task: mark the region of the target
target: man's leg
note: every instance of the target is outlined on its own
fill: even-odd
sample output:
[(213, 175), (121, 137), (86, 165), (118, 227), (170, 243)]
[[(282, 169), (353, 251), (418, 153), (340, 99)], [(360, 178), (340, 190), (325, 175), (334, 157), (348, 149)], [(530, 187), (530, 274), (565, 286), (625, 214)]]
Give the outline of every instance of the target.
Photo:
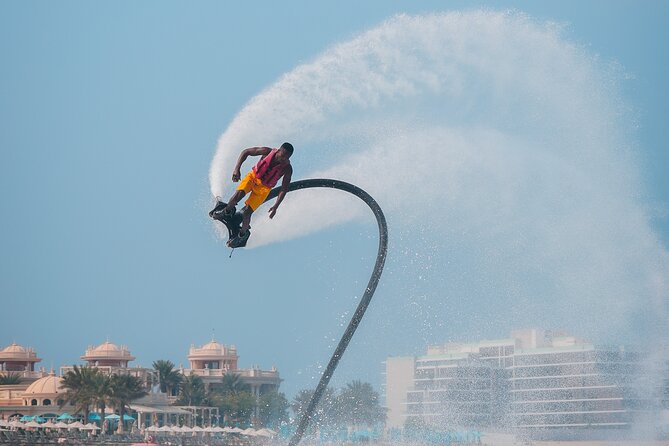
[(242, 213), (243, 219), (240, 231), (240, 236), (245, 235), (249, 229), (250, 225), (250, 221), (253, 210), (250, 206), (246, 205), (242, 210)]
[(224, 209), (223, 212), (226, 214), (232, 213), (237, 204), (245, 195), (246, 194), (244, 190), (236, 190), (232, 197), (230, 199), (227, 205)]

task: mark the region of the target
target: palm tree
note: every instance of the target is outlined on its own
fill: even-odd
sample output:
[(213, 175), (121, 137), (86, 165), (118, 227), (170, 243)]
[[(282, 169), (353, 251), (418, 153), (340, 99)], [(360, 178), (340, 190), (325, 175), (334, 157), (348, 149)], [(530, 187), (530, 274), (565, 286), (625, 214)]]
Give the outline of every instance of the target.
[(167, 393), (168, 395), (172, 395), (174, 390), (178, 389), (183, 377), (178, 371), (174, 370), (175, 364), (168, 360), (159, 360), (153, 362), (153, 367), (158, 374), (161, 392)]
[(373, 388), (371, 384), (357, 380), (354, 380), (346, 385), (337, 397), (338, 416), (340, 421), (348, 424), (373, 426), (380, 423), (384, 422), (386, 418), (386, 410), (381, 406), (379, 394)]
[[(312, 425), (329, 426), (336, 422), (336, 396), (334, 391), (330, 388), (326, 388), (323, 395), (310, 418), (313, 422)], [(306, 411), (314, 393), (314, 390), (307, 389), (303, 389), (295, 396), (291, 405), (295, 418), (299, 421)]]
[(112, 397), (112, 382), (110, 376), (99, 372), (93, 379), (92, 385), (94, 389), (93, 404), (101, 410), (101, 427), (104, 423), (106, 410), (107, 406), (113, 404)]
[(240, 374), (231, 373), (227, 373), (222, 377), (221, 383), (220, 390), (223, 395), (236, 394), (243, 392), (250, 392), (250, 386), (242, 381)]
[(68, 371), (63, 377), (61, 384), (65, 391), (64, 397), (60, 405), (61, 409), (67, 402), (76, 407), (77, 412), (84, 410), (84, 420), (87, 422), (91, 406), (97, 401), (96, 392), (96, 382), (101, 374), (97, 368), (86, 366), (80, 367), (75, 365), (72, 370)]
[(179, 392), (179, 397), (176, 404), (190, 406), (199, 405), (205, 400), (205, 392), (203, 380), (198, 375), (191, 374), (183, 379), (180, 385)]
[(137, 377), (125, 374), (115, 374), (111, 376), (110, 388), (111, 386), (111, 396), (110, 400), (118, 410), (120, 415), (118, 431), (121, 433), (123, 432), (123, 418), (125, 414), (125, 410), (132, 401), (148, 394), (141, 380)]
[(9, 372), (11, 373), (1, 376), (0, 377), (0, 385), (11, 385), (20, 384), (21, 379), (21, 375), (18, 373)]
[(289, 405), (284, 393), (279, 392), (274, 389), (261, 395), (259, 402), (259, 419), (263, 426), (268, 427), (275, 427), (284, 422), (289, 422), (288, 409)]

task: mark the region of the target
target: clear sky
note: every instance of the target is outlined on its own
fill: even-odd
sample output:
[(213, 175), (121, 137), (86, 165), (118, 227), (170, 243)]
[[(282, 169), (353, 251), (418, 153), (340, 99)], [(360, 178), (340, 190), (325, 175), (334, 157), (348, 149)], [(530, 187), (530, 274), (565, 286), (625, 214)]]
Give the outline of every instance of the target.
[[(420, 14), (479, 9), (521, 11), (540, 23), (552, 21), (566, 26), (560, 35), (597, 59), (597, 66), (617, 66), (616, 94), (620, 96), (641, 186), (641, 206), (646, 210), (650, 226), (665, 248), (669, 242), (669, 155), (666, 125), (669, 3), (662, 1), (461, 2), (457, 1), (345, 1), (319, 2), (290, 0), (281, 2), (65, 1), (0, 1), (0, 188), (2, 194), (0, 244), (0, 347), (15, 341), (35, 348), (47, 368), (76, 363), (88, 345), (110, 341), (128, 346), (143, 367), (160, 358), (186, 365), (188, 346), (205, 344), (214, 335), (219, 342), (237, 345), (241, 366), (279, 367), (289, 397), (299, 389), (315, 385), (319, 363), (325, 363), (367, 280), (377, 244), (371, 217), (325, 229), (305, 237), (229, 255), (206, 216), (211, 200), (208, 173), (219, 138), (247, 102), (301, 64), (308, 63), (337, 43), (348, 41), (399, 13)], [(485, 312), (486, 300), (447, 304), (457, 312), (457, 322), (429, 314), (439, 302), (440, 288), (427, 282), (410, 291), (412, 312), (403, 305), (405, 257), (396, 249), (375, 301), (341, 365), (339, 380), (358, 378), (380, 385), (383, 359), (388, 355), (421, 354), (426, 343), (503, 336), (524, 319), (469, 330), (491, 316)], [(477, 265), (476, 254), (470, 254), (438, 261)], [(298, 173), (327, 168), (309, 160)], [(457, 286), (469, 289), (478, 285), (461, 278)], [(259, 135), (256, 145), (280, 144)], [(299, 166), (300, 147), (298, 138), (295, 163)]]

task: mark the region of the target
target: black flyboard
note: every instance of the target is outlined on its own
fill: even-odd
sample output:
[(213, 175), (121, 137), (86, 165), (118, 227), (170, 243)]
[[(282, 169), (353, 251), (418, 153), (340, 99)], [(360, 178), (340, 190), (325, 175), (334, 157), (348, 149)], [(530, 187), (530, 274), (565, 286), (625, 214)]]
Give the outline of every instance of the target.
[[(228, 230), (229, 236), (228, 243), (237, 238), (238, 238), (243, 218), (241, 212), (236, 212), (230, 215), (228, 215), (223, 212), (228, 203), (217, 201), (216, 206), (209, 213), (210, 217), (224, 224)], [(246, 245), (245, 240), (243, 244), (236, 247), (242, 247)]]

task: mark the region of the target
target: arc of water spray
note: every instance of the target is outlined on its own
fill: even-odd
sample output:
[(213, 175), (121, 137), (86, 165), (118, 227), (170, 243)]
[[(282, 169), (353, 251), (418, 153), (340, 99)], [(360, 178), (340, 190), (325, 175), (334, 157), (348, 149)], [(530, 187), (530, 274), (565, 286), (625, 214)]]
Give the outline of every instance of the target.
[[(378, 203), (366, 192), (357, 186), (343, 181), (331, 179), (309, 179), (296, 181), (291, 183), (288, 190), (292, 191), (309, 188), (332, 188), (351, 193), (361, 199), (370, 207), (376, 218), (379, 229), (379, 246), (374, 268), (362, 298), (335, 350), (300, 421), (295, 433), (289, 442), (289, 446), (295, 446), (299, 443), (328, 384), (342, 356), (357, 328), (374, 294), (384, 266), (387, 250), (388, 235), (385, 217)], [(276, 197), (280, 191), (280, 186), (271, 191), (266, 202)]]

